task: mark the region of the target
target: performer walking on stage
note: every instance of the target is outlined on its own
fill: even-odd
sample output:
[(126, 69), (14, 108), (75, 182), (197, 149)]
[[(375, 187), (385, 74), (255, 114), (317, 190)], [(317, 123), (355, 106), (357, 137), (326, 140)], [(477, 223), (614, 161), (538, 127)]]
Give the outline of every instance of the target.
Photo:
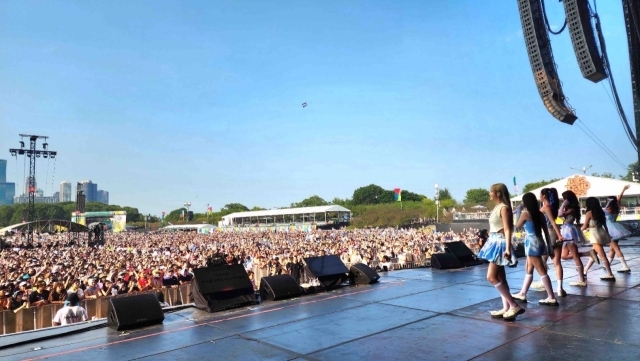
[(623, 267), (616, 272), (623, 273), (629, 273), (630, 271), (623, 254), (619, 246), (618, 241), (631, 235), (631, 232), (619, 223), (617, 221), (620, 209), (621, 200), (625, 191), (631, 186), (625, 185), (620, 194), (616, 197), (611, 196), (607, 198), (607, 203), (605, 207), (606, 223), (611, 239), (609, 257), (609, 263), (613, 262), (614, 257), (617, 256)]
[(491, 317), (501, 317), (507, 320), (514, 320), (516, 316), (526, 311), (518, 305), (510, 293), (506, 277), (504, 266), (511, 264), (511, 256), (512, 248), (511, 241), (513, 229), (513, 217), (508, 189), (504, 184), (500, 183), (491, 186), (489, 194), (491, 200), (497, 203), (492, 212), (489, 219), (490, 229), (490, 233), (489, 240), (478, 254), (478, 258), (484, 259), (490, 262), (487, 274), (487, 279), (495, 287), (502, 297), (503, 309), (496, 311), (490, 311)]
[(546, 225), (548, 232), (547, 245), (552, 248), (553, 252), (549, 254), (553, 257), (554, 266), (556, 274), (557, 288), (557, 295), (560, 297), (565, 297), (566, 293), (563, 288), (563, 270), (561, 262), (561, 256), (564, 238), (555, 221), (558, 215), (559, 201), (557, 190), (554, 188), (545, 188), (541, 190), (540, 199), (543, 204), (540, 210), (545, 217)]
[(579, 255), (578, 248), (579, 245), (584, 245), (587, 243), (582, 232), (579, 231), (575, 224), (579, 224), (581, 216), (580, 205), (577, 197), (574, 192), (569, 190), (562, 193), (564, 201), (559, 211), (559, 215), (564, 218), (564, 222), (561, 228), (561, 233), (565, 240), (563, 244), (562, 259), (573, 258), (575, 263), (578, 274), (579, 280), (570, 283), (571, 286), (578, 287), (587, 287), (584, 272), (584, 267)]
[(547, 247), (542, 235), (543, 229), (546, 230), (546, 225), (543, 226), (545, 219), (538, 207), (538, 201), (535, 195), (529, 192), (523, 195), (522, 200), (525, 207), (521, 213), (515, 228), (525, 227), (525, 242), (524, 247), (527, 258), (525, 278), (520, 292), (512, 295), (514, 299), (526, 302), (526, 295), (533, 279), (533, 269), (535, 268), (540, 276), (540, 280), (547, 292), (547, 299), (538, 300), (540, 304), (547, 305), (559, 305), (554, 295), (553, 290), (542, 256), (547, 254)]
[(593, 247), (593, 248), (603, 260), (603, 265), (607, 273), (606, 276), (601, 277), (601, 280), (614, 281), (616, 280), (611, 271), (610, 264), (605, 254), (603, 246), (610, 243), (610, 236), (607, 227), (605, 214), (601, 207), (599, 200), (593, 196), (586, 199), (586, 211), (584, 224), (581, 228), (582, 231), (589, 229), (589, 240)]

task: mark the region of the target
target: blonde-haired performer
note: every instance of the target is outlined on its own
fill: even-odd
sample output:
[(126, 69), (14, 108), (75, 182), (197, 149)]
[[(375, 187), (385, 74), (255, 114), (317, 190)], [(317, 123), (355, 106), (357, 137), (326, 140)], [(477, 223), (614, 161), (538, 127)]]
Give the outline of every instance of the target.
[(490, 230), (490, 235), (488, 240), (477, 256), (490, 262), (487, 274), (487, 280), (495, 287), (502, 297), (503, 309), (490, 312), (491, 316), (496, 318), (501, 317), (507, 320), (514, 320), (516, 316), (525, 312), (525, 310), (519, 306), (511, 295), (507, 281), (504, 266), (509, 265), (511, 261), (511, 254), (512, 250), (511, 241), (513, 230), (513, 215), (510, 203), (510, 197), (506, 185), (499, 183), (491, 186), (489, 194), (492, 201), (497, 202), (489, 218)]

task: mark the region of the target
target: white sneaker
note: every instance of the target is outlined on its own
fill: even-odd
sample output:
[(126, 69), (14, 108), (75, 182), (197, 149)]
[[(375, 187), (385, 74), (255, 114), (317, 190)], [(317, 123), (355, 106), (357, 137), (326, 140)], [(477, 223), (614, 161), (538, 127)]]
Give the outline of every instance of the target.
[(575, 281), (570, 283), (570, 286), (579, 287), (586, 287), (588, 283), (579, 281)]
[(530, 289), (532, 289), (536, 291), (545, 291), (544, 285), (539, 281), (535, 282), (533, 282), (530, 287)]

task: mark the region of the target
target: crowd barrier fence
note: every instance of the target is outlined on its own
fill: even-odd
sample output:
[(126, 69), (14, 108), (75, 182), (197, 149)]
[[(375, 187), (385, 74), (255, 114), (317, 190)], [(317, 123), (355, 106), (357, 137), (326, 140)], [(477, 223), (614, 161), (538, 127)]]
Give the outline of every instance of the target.
[[(53, 319), (56, 313), (64, 305), (60, 304), (50, 304), (39, 307), (33, 307), (21, 309), (17, 312), (10, 310), (0, 311), (0, 335), (5, 335), (19, 332), (35, 330), (51, 327), (53, 326)], [(89, 319), (97, 319), (106, 318), (110, 299), (118, 297), (128, 297), (139, 293), (132, 293), (120, 295), (83, 300), (79, 304), (86, 309)], [(164, 288), (159, 290), (147, 291), (145, 293), (162, 291), (165, 302), (172, 306), (188, 304), (191, 290), (191, 284), (187, 284), (174, 288)]]

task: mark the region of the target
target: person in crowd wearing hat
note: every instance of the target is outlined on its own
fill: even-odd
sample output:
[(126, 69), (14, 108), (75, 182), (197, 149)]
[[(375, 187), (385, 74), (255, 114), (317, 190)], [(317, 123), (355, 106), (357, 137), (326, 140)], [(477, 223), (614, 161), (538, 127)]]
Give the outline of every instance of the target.
[(65, 325), (86, 321), (88, 320), (88, 316), (87, 312), (85, 308), (79, 305), (80, 300), (76, 292), (72, 293), (69, 293), (67, 298), (64, 304), (64, 307), (57, 311), (56, 315), (54, 316), (53, 321), (54, 326)]

